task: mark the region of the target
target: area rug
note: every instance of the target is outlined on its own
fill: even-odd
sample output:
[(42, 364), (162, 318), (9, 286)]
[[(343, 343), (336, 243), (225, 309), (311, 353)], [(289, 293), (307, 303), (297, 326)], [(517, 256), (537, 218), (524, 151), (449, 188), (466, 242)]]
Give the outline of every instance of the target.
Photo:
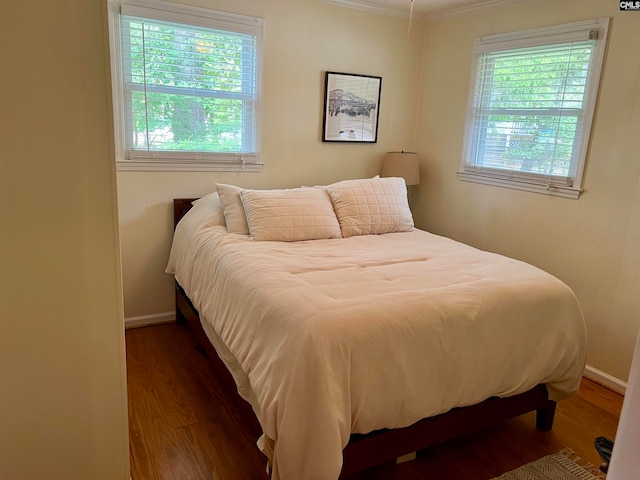
[(595, 467), (579, 458), (571, 449), (565, 449), (555, 454), (549, 455), (511, 471), (491, 480), (603, 480), (607, 477)]

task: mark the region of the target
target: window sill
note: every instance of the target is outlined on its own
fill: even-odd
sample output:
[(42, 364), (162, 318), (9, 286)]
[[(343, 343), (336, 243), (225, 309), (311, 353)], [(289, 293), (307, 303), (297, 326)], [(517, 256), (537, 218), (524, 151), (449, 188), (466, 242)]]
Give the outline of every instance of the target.
[(116, 166), (118, 171), (162, 171), (185, 172), (259, 172), (262, 170), (263, 164), (247, 164), (203, 163), (170, 162), (126, 161), (117, 161)]
[(461, 171), (457, 171), (460, 180), (469, 182), (478, 183), (519, 190), (572, 199), (578, 199), (583, 190), (577, 188), (566, 186), (537, 184), (500, 178)]

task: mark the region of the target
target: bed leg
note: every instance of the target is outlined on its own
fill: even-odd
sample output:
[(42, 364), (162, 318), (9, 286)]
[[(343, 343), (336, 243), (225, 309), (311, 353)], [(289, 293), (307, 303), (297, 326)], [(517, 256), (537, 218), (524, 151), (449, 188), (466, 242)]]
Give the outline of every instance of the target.
[(176, 285), (174, 290), (175, 292), (175, 304), (176, 318), (176, 322), (179, 324), (187, 324), (187, 321), (180, 307), (180, 301), (179, 297), (180, 295), (177, 284)]
[(185, 324), (187, 323), (185, 318), (181, 311), (178, 309), (176, 309), (176, 322), (179, 324)]
[(536, 411), (536, 428), (543, 431), (551, 431), (553, 426), (554, 419), (556, 407), (556, 401), (549, 401), (547, 406), (541, 408)]

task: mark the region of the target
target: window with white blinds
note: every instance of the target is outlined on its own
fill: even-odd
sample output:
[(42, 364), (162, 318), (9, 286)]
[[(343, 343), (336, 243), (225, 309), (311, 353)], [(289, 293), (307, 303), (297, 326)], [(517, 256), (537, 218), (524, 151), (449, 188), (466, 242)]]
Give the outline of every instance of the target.
[(116, 55), (118, 68), (114, 72), (117, 134), (120, 153), (118, 160), (118, 169), (189, 170), (255, 170), (260, 168), (259, 136), (260, 46), (263, 20), (156, 1), (132, 1), (124, 3), (112, 1), (112, 50)]
[(608, 19), (590, 21), (477, 39), (474, 48), (474, 64), (466, 126), (463, 158), (459, 177), (464, 180), (534, 191), (577, 199), (582, 190), (582, 177), (607, 33)]

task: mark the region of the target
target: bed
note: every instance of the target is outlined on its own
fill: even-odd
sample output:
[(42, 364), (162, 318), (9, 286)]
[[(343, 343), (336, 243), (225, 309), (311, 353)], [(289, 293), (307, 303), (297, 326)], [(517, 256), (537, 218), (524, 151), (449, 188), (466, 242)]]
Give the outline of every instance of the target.
[(537, 411), (537, 427), (546, 431), (552, 428), (556, 402), (577, 392), (585, 361), (585, 324), (575, 295), (562, 281), (530, 265), (487, 252), (414, 228), (406, 197), (406, 188), (400, 178), (344, 181), (325, 187), (261, 191), (218, 185), (217, 192), (198, 199), (174, 200), (175, 235), (167, 272), (175, 274), (177, 318), (190, 325), (234, 390), (251, 406), (264, 432), (257, 444), (266, 455), (273, 480), (334, 479), (530, 411)]

